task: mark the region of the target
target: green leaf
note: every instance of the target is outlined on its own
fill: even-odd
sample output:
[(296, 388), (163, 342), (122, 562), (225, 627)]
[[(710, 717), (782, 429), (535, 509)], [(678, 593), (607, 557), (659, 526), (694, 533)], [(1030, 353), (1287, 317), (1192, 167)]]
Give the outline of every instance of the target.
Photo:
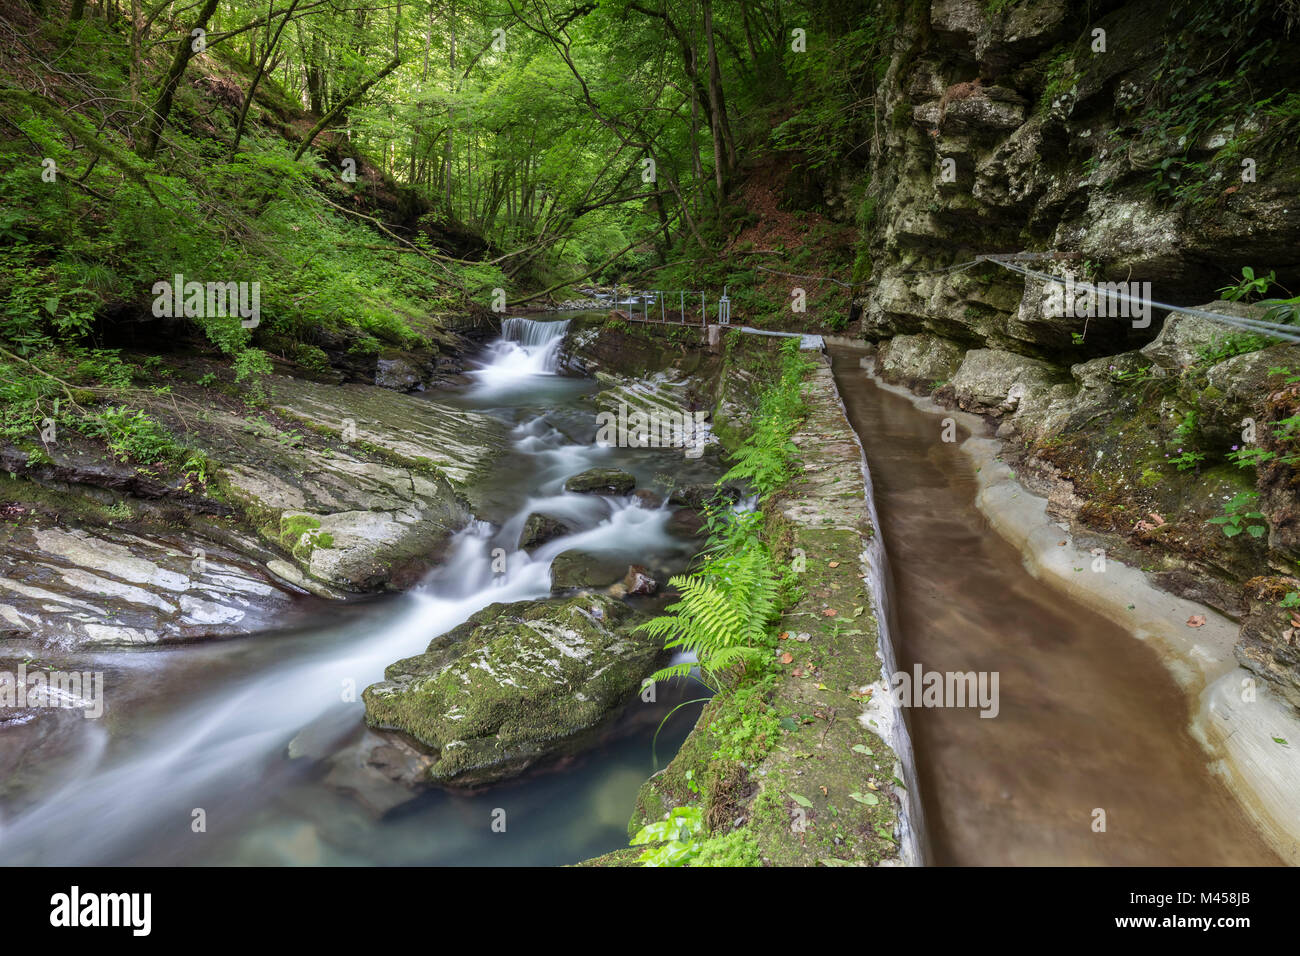
[(874, 755), (874, 752), (870, 748), (863, 744), (857, 744), (852, 747), (853, 751), (861, 754), (870, 755)]
[(807, 808), (812, 808), (812, 802), (807, 798), (801, 795), (793, 793), (788, 793), (789, 797), (800, 806)]
[(879, 799), (877, 795), (873, 793), (856, 792), (850, 793), (850, 797), (859, 803), (870, 806), (874, 806), (879, 803)]

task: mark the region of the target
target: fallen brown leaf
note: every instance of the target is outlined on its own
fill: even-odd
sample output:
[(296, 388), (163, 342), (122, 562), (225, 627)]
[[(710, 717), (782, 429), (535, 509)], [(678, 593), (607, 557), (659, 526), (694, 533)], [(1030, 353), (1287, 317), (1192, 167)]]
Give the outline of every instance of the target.
[(1198, 628), (1206, 625), (1206, 619), (1204, 615), (1191, 615), (1186, 622), (1186, 626)]
[(788, 652), (783, 652), (779, 659), (780, 663), (785, 664), (790, 664), (793, 660), (793, 656)]

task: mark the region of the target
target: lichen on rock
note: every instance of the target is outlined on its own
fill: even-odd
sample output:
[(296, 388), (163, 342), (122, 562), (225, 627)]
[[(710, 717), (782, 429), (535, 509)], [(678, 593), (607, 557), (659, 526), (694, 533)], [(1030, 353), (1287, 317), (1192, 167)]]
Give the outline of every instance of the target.
[(404, 733), (437, 755), (427, 770), (427, 781), (456, 786), (479, 786), (512, 777), (548, 756), (572, 750), (617, 707), (629, 700), (662, 655), (658, 642), (634, 631), (635, 616), (628, 606), (606, 595), (588, 595), (557, 602), (523, 602), (489, 607), (431, 643), (425, 653), (388, 666), (384, 682), (368, 687), (363, 694), (367, 723), (373, 728)]

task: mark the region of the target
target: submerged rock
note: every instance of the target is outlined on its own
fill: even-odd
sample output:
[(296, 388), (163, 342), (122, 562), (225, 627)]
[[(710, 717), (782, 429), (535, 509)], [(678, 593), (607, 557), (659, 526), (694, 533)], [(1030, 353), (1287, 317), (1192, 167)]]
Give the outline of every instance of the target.
[(553, 559), (550, 571), (553, 590), (560, 591), (606, 587), (613, 584), (619, 580), (621, 573), (617, 566), (613, 566), (603, 557), (578, 550), (570, 550), (561, 553)]
[(569, 478), (564, 485), (566, 491), (577, 493), (587, 493), (617, 495), (626, 495), (632, 492), (636, 484), (635, 476), (621, 470), (609, 468), (593, 468)]
[(490, 606), (450, 632), (434, 640), (425, 653), (388, 666), (384, 682), (368, 687), (363, 694), (367, 724), (376, 729), (403, 732), (437, 755), (424, 772), (426, 780), (449, 785), (482, 786), (517, 775), (546, 756), (578, 750), (586, 732), (592, 730), (616, 707), (630, 698), (654, 667), (661, 651), (658, 641), (632, 631), (633, 611), (608, 596), (588, 595), (561, 602), (526, 602)]

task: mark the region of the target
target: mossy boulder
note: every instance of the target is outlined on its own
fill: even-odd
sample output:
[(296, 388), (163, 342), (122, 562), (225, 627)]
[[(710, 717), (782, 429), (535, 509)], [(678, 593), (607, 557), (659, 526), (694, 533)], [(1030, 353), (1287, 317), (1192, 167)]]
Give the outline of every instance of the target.
[(553, 559), (551, 567), (551, 581), (553, 589), (559, 591), (607, 587), (619, 581), (626, 566), (613, 563), (597, 555), (577, 550), (570, 550), (561, 553)]
[(547, 515), (539, 513), (532, 513), (526, 519), (520, 536), (519, 547), (523, 550), (530, 551), (539, 546), (571, 532), (572, 529), (562, 522)]
[(546, 757), (580, 750), (608, 714), (634, 695), (642, 680), (652, 672), (662, 652), (659, 642), (635, 632), (634, 612), (621, 602), (603, 595), (589, 595), (558, 602), (527, 602), (489, 606), (452, 631), (432, 641), (425, 653), (388, 666), (385, 681), (368, 687), (363, 694), (367, 723), (375, 729), (402, 732), (437, 755), (427, 770), (427, 780), (448, 786), (473, 787), (494, 783), (516, 775)]
[[(1202, 361), (1203, 355), (1222, 346), (1238, 332), (1219, 323), (1196, 315), (1174, 312), (1166, 318), (1157, 337), (1140, 350), (1155, 363), (1167, 369), (1176, 371), (1190, 367)], [(1245, 318), (1262, 319), (1264, 309), (1243, 303), (1219, 300), (1197, 307), (1203, 310)]]
[(608, 468), (593, 468), (571, 477), (565, 483), (564, 490), (575, 493), (583, 493), (617, 495), (631, 494), (637, 482), (634, 476), (621, 470)]

